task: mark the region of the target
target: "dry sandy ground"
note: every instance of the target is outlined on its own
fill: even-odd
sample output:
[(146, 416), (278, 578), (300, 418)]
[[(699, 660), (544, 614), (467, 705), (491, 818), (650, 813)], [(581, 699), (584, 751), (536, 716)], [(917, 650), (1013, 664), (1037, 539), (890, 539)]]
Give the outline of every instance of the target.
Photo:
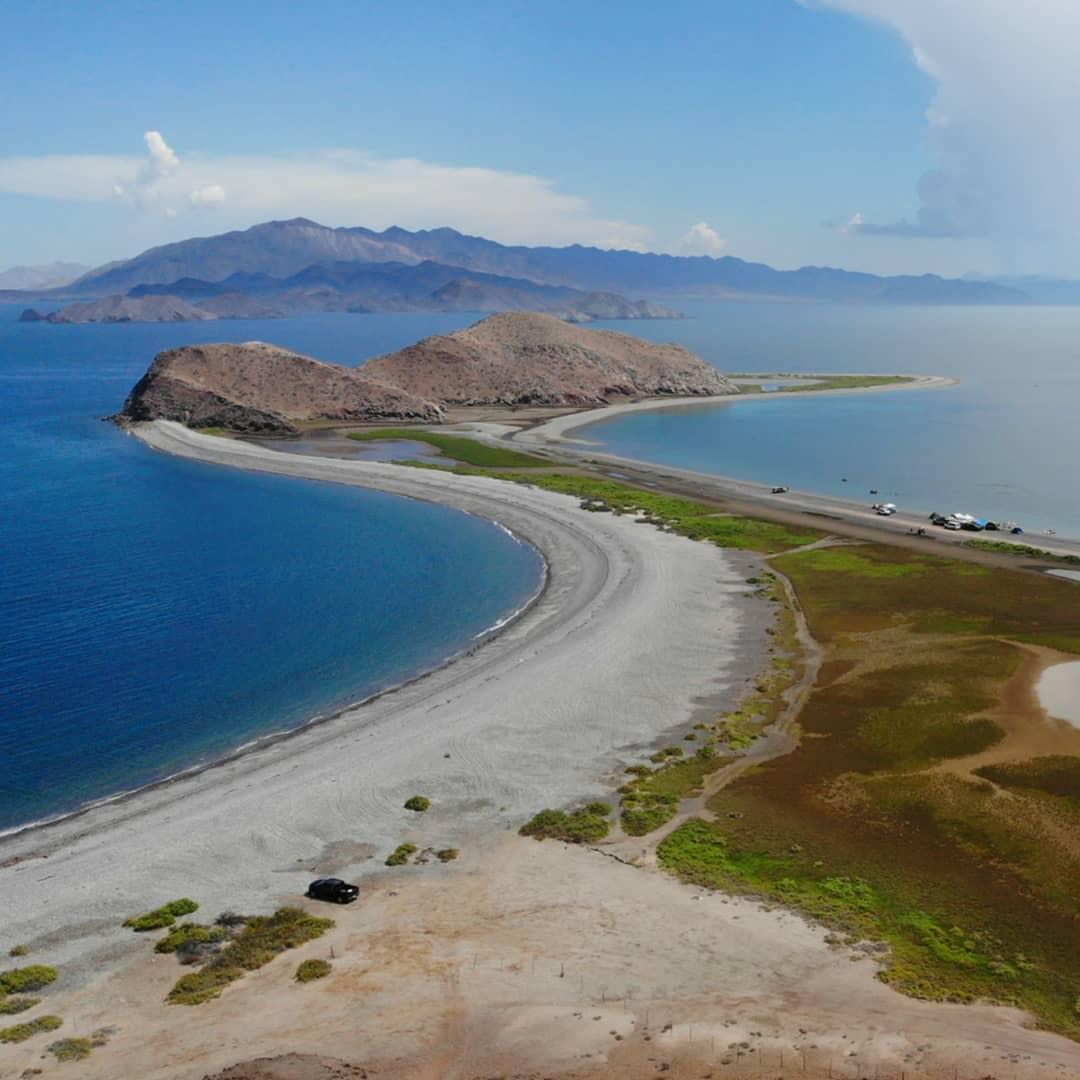
[[(627, 763), (642, 760), (662, 734), (696, 722), (699, 708), (731, 706), (762, 661), (771, 614), (744, 581), (761, 567), (756, 557), (721, 551), (607, 514), (587, 514), (573, 498), (499, 482), (378, 464), (304, 458), (196, 433), (159, 421), (143, 433), (153, 445), (209, 461), (362, 485), (447, 504), (500, 521), (543, 551), (548, 564), (548, 587), (534, 605), (499, 636), (447, 667), (345, 714), (224, 764), (66, 820), (0, 841), (0, 951), (22, 942), (74, 979), (103, 959), (124, 956), (138, 945), (119, 925), (126, 915), (189, 894), (210, 910), (268, 911), (319, 873), (355, 874), (374, 869), (399, 842), (468, 849), (471, 837), (518, 826), (540, 808), (607, 794)], [(426, 815), (411, 814), (401, 804), (416, 792), (430, 796), (435, 808)]]
[[(115, 1025), (110, 1043), (76, 1066), (58, 1065), (31, 1044), (0, 1049), (0, 1076), (16, 1078), (28, 1067), (40, 1067), (45, 1077), (198, 1079), (242, 1060), (291, 1053), (324, 1054), (366, 1067), (379, 1077), (430, 1080), (501, 1076), (598, 1077), (835, 1077), (1059, 1078), (1080, 1076), (1080, 1048), (1062, 1038), (1024, 1029), (1022, 1015), (1007, 1009), (924, 1004), (902, 997), (875, 980), (873, 960), (825, 944), (823, 932), (782, 911), (699, 891), (594, 852), (509, 835), (475, 846), (450, 870), (439, 866), (405, 867), (369, 880), (357, 906), (331, 910), (339, 925), (328, 936), (285, 956), (229, 988), (220, 1000), (192, 1008), (163, 1005), (162, 998), (181, 970), (172, 957), (155, 957), (146, 939), (134, 964), (53, 1001), (70, 1034)], [(298, 961), (332, 956), (333, 971), (326, 980), (301, 986), (292, 978)]]

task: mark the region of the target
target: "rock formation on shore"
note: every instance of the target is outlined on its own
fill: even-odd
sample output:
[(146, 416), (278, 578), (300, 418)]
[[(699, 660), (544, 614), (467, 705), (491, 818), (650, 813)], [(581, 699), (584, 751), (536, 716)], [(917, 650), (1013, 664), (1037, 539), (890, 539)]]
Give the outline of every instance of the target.
[(449, 334), (429, 337), (400, 351), (371, 360), (361, 369), (370, 377), (405, 388), (422, 397), (448, 405), (603, 405), (619, 399), (663, 395), (688, 396), (718, 395), (738, 392), (726, 378), (686, 348), (671, 344), (658, 345), (626, 334), (572, 326), (552, 316), (523, 312), (496, 314), (466, 329)]
[(272, 345), (253, 343), (196, 345), (160, 352), (128, 397), (119, 416), (132, 421), (166, 419), (178, 421), (190, 427), (218, 427), (241, 432), (295, 433), (298, 421), (333, 420), (364, 422), (399, 420), (438, 422), (442, 417), (440, 407), (399, 387), (388, 385), (352, 369), (324, 363)]
[(664, 395), (697, 396), (736, 393), (736, 389), (724, 376), (682, 346), (655, 344), (627, 335), (572, 326), (553, 316), (516, 312), (495, 315), (456, 333), (430, 337), (396, 353), (381, 356), (354, 370), (322, 362), (263, 343), (197, 345), (161, 352), (129, 395), (119, 418), (131, 420), (173, 419), (192, 427), (218, 427), (247, 432), (295, 432), (299, 421), (326, 420), (373, 422), (389, 419), (438, 423), (446, 405), (517, 405), (592, 406), (630, 398)]

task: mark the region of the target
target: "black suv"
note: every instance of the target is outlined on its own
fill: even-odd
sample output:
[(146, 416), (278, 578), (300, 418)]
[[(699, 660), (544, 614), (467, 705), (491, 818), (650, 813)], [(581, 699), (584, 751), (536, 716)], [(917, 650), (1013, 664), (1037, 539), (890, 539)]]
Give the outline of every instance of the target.
[(309, 886), (306, 895), (310, 898), (343, 904), (351, 902), (357, 899), (359, 892), (358, 886), (347, 883), (340, 879), (334, 878), (315, 879)]

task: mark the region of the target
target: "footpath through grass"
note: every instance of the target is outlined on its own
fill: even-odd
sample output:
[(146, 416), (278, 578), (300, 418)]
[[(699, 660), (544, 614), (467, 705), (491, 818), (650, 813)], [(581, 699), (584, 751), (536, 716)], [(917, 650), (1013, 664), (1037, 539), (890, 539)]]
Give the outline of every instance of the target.
[[(1002, 696), (1030, 642), (1080, 654), (1080, 610), (1070, 602), (1070, 584), (871, 544), (779, 555), (774, 564), (792, 580), (813, 633), (827, 650), (818, 684), (798, 718), (805, 737), (796, 751), (750, 770), (709, 800), (714, 821), (692, 820), (663, 841), (657, 851), (663, 867), (696, 884), (760, 896), (813, 916), (836, 930), (838, 942), (884, 960), (880, 977), (905, 993), (929, 999), (963, 1001), (982, 999), (1024, 1006), (1046, 1026), (1080, 1038), (1080, 760), (1065, 753), (1032, 759), (1020, 735), (1009, 735), (996, 718), (1023, 696)], [(1017, 758), (965, 774), (962, 759), (991, 747), (1004, 757), (1015, 744)], [(1011, 729), (1022, 733), (1025, 714), (1009, 712)]]
[(495, 469), (512, 469), (550, 467), (551, 462), (541, 457), (504, 447), (491, 445), (465, 437), (408, 428), (387, 428), (349, 433), (348, 438), (357, 441), (403, 441), (422, 442), (435, 448), (451, 460), (467, 465)]

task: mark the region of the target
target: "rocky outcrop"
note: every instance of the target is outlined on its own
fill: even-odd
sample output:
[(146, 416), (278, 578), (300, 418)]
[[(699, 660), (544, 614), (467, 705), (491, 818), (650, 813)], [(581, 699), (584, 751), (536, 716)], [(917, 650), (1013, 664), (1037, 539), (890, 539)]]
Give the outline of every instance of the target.
[(381, 382), (404, 387), (420, 397), (450, 405), (601, 405), (618, 399), (663, 395), (696, 396), (735, 393), (737, 389), (716, 370), (680, 345), (658, 345), (624, 334), (569, 325), (554, 316), (522, 312), (496, 314), (460, 332), (430, 337), (400, 351), (371, 360), (360, 370)]
[(112, 296), (93, 302), (71, 304), (52, 313), (45, 317), (47, 322), (65, 324), (151, 322), (209, 321), (219, 317), (178, 297), (167, 295), (136, 297)]
[(191, 346), (160, 352), (142, 379), (134, 386), (118, 418), (134, 421), (168, 419), (194, 427), (219, 427), (247, 433), (294, 433), (299, 421), (332, 420), (367, 422), (390, 420), (437, 422), (442, 418), (440, 407), (399, 387), (389, 385), (356, 370), (328, 364), (271, 345), (256, 342), (241, 344), (215, 344)]

